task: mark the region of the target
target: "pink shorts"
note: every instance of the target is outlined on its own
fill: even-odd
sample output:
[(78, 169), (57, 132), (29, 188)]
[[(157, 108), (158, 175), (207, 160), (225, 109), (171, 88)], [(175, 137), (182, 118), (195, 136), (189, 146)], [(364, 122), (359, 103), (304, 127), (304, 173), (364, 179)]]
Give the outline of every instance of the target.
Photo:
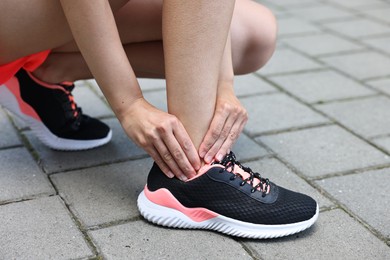
[(26, 70), (31, 72), (38, 68), (46, 59), (50, 52), (50, 50), (46, 50), (41, 52), (23, 57), (9, 63), (2, 65), (0, 65), (0, 85), (4, 83), (10, 79), (13, 76), (22, 68)]

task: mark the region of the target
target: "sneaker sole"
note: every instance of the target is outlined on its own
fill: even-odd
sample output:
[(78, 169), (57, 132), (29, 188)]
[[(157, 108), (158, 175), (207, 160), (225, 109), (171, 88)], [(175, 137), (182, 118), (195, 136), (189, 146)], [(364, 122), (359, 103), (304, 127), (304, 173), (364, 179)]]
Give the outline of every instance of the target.
[(21, 100), (18, 102), (17, 98), (13, 95), (6, 85), (0, 85), (0, 105), (27, 123), (31, 130), (37, 137), (40, 141), (52, 149), (56, 150), (69, 151), (85, 150), (95, 148), (103, 145), (107, 143), (111, 140), (112, 136), (112, 132), (111, 130), (105, 138), (93, 140), (88, 140), (82, 141), (78, 140), (61, 138), (53, 134), (43, 123), (32, 117), (23, 113), (20, 109), (19, 102), (23, 102), (23, 105), (32, 109), (29, 105)]
[[(178, 201), (174, 197), (167, 189), (161, 189), (157, 191), (163, 190), (170, 199), (170, 205), (174, 205), (175, 208), (163, 206), (155, 203), (148, 199), (144, 191), (151, 193), (145, 188), (139, 196), (137, 202), (140, 213), (147, 220), (156, 224), (168, 227), (190, 229), (204, 229), (217, 231), (228, 235), (246, 238), (259, 239), (276, 238), (291, 235), (302, 231), (313, 225), (318, 218), (319, 212), (318, 203), (315, 215), (310, 219), (306, 221), (282, 225), (264, 225), (245, 222), (233, 219), (202, 208), (190, 209), (185, 207)], [(174, 208), (183, 209), (187, 214)]]

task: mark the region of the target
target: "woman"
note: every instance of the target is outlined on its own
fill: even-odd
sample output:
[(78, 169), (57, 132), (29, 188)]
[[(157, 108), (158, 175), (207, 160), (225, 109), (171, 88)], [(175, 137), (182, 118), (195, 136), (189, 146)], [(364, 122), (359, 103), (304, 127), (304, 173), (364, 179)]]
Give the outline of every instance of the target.
[[(256, 71), (269, 59), (275, 48), (276, 23), (271, 13), (259, 4), (248, 0), (228, 1), (192, 1), (172, 0), (157, 1), (125, 0), (101, 0), (97, 1), (79, 0), (38, 0), (26, 1), (2, 0), (0, 7), (5, 15), (0, 17), (0, 64), (9, 72), (9, 66), (16, 60), (25, 66), (14, 77), (1, 84), (17, 96), (19, 88), (23, 101), (34, 95), (33, 91), (23, 94), (26, 88), (38, 85), (59, 91), (68, 98), (67, 103), (73, 120), (63, 139), (68, 140), (78, 132), (89, 132), (82, 125), (91, 125), (103, 129), (98, 136), (96, 146), (108, 141), (111, 133), (99, 122), (83, 116), (75, 104), (66, 83), (55, 84), (59, 82), (72, 82), (79, 79), (95, 78), (127, 134), (132, 140), (147, 151), (156, 163), (150, 172), (147, 186), (139, 199), (140, 212), (149, 220), (165, 225), (181, 227), (207, 227), (233, 234), (249, 237), (275, 237), (299, 231), (311, 225), (318, 216), (318, 206), (311, 198), (285, 190), (269, 182), (247, 168), (240, 166), (232, 153), (228, 154), (232, 145), (241, 132), (247, 120), (247, 113), (233, 93), (233, 75)], [(143, 98), (136, 77), (165, 77), (167, 83), (168, 113), (156, 109)], [(222, 224), (221, 216), (233, 221), (233, 232), (214, 227)], [(199, 196), (201, 187), (207, 187), (208, 191), (217, 189), (219, 198)], [(271, 212), (276, 202), (278, 210), (282, 212), (293, 203), (295, 211), (278, 216)], [(26, 115), (39, 117), (47, 109), (39, 108), (41, 102), (25, 102), (40, 111), (37, 116), (32, 112)], [(262, 225), (286, 225), (282, 232), (274, 230), (267, 232)], [(62, 123), (47, 128), (60, 132), (64, 128)], [(201, 212), (186, 213), (185, 208), (201, 208)], [(232, 203), (239, 208), (232, 213), (227, 207)], [(52, 114), (43, 124), (48, 125), (55, 119)], [(222, 202), (216, 207), (205, 202)], [(259, 214), (271, 220), (258, 219)], [(187, 194), (183, 197), (182, 189), (187, 189)], [(214, 177), (216, 168), (219, 174)], [(259, 204), (263, 205), (258, 213)]]

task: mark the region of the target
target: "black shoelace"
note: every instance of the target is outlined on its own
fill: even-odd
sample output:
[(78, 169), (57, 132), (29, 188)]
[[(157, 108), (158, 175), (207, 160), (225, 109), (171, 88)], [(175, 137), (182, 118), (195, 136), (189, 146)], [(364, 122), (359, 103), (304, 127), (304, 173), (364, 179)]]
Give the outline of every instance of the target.
[[(257, 172), (253, 172), (251, 168), (249, 167), (243, 166), (240, 162), (236, 160), (236, 155), (232, 152), (231, 152), (225, 156), (219, 163), (225, 167), (225, 169), (222, 169), (234, 174), (230, 179), (233, 180), (239, 177), (242, 179), (241, 186), (245, 185), (245, 183), (249, 183), (252, 187), (251, 191), (253, 194), (256, 190), (262, 192), (262, 197), (266, 197), (270, 183), (268, 178), (264, 178)], [(236, 165), (249, 174), (249, 177), (245, 178), (238, 173), (234, 173), (234, 166)], [(258, 184), (254, 185), (254, 180), (256, 179), (260, 180)]]

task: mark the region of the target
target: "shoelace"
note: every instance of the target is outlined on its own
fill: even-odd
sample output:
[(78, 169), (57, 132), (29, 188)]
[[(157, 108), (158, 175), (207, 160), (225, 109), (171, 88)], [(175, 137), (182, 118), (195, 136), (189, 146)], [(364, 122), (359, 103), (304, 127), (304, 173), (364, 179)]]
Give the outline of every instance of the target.
[(78, 107), (71, 92), (74, 87), (73, 83), (72, 85), (64, 84), (58, 84), (63, 87), (65, 91), (62, 93), (64, 93), (61, 97), (62, 105), (65, 111), (65, 114), (68, 118), (69, 119), (73, 120), (72, 127), (77, 128), (80, 126), (82, 112), (81, 108)]
[[(242, 179), (241, 186), (245, 185), (245, 183), (249, 183), (252, 187), (251, 192), (253, 193), (257, 190), (262, 192), (262, 197), (264, 197), (268, 194), (270, 186), (269, 178), (264, 178), (257, 172), (253, 172), (250, 167), (243, 166), (240, 162), (236, 160), (236, 155), (232, 152), (228, 153), (219, 163), (225, 167), (224, 169), (221, 169), (221, 171), (225, 170), (229, 172), (235, 174), (229, 179), (233, 180), (239, 177)], [(248, 174), (248, 177), (246, 178), (239, 173), (234, 171), (235, 166), (237, 166), (241, 169)]]

